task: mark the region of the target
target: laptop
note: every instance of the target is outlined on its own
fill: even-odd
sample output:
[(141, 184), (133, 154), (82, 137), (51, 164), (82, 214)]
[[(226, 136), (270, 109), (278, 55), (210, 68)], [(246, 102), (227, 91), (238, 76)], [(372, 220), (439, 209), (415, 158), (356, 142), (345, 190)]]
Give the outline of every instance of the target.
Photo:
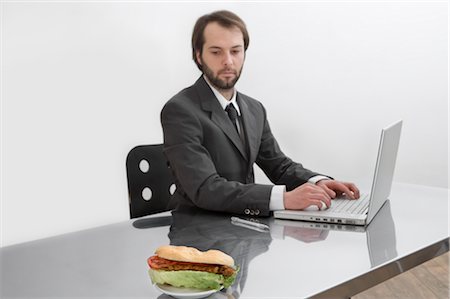
[(369, 224), (386, 201), (390, 194), (401, 133), (402, 124), (402, 120), (400, 120), (382, 130), (374, 174), (370, 193), (366, 194), (362, 194), (358, 200), (354, 200), (343, 198), (332, 199), (330, 208), (323, 210), (282, 210), (274, 211), (274, 218), (280, 219), (297, 220), (330, 223), (365, 226)]

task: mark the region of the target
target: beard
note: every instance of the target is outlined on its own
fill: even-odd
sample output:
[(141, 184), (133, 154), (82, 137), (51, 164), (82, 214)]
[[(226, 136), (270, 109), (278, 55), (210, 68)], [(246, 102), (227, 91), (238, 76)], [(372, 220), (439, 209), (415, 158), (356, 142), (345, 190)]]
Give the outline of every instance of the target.
[(202, 70), (204, 74), (212, 85), (216, 88), (220, 90), (228, 90), (233, 88), (240, 77), (242, 69), (233, 71), (235, 75), (235, 77), (231, 79), (227, 80), (223, 80), (219, 78), (219, 75), (223, 72), (228, 72), (232, 69), (229, 69), (225, 68), (219, 71), (218, 70), (217, 76), (215, 76), (213, 71), (209, 68), (207, 64), (202, 61)]

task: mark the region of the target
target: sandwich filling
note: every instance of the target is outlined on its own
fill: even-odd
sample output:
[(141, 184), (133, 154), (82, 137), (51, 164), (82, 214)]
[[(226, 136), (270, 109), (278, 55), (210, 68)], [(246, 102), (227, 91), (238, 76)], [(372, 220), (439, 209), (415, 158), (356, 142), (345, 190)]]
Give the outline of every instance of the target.
[(236, 271), (231, 267), (224, 265), (215, 264), (197, 263), (176, 261), (165, 259), (155, 255), (148, 259), (148, 263), (151, 268), (155, 270), (174, 271), (188, 270), (195, 271), (200, 271), (223, 275), (226, 277), (232, 276)]

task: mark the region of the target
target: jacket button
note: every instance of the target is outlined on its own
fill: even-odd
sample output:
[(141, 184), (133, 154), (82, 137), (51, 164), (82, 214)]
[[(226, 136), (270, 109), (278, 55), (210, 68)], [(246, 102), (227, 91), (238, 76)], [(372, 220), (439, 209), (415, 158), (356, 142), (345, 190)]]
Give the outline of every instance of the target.
[(255, 211), (254, 210), (250, 210), (250, 215), (255, 215)]
[(250, 211), (247, 207), (244, 211), (244, 212), (246, 215), (250, 214)]
[(260, 214), (260, 210), (258, 209), (257, 209), (254, 211), (255, 215), (259, 215)]

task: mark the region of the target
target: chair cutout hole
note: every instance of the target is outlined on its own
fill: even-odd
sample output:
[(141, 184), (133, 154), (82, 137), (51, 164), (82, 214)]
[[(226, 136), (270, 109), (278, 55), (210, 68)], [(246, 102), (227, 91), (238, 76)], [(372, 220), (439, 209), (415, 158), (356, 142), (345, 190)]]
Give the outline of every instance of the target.
[(149, 170), (150, 166), (148, 161), (144, 159), (142, 160), (141, 160), (139, 164), (139, 168), (143, 173), (147, 173)]
[(171, 186), (169, 188), (169, 192), (172, 196), (176, 190), (176, 188), (175, 184), (171, 184)]
[(149, 201), (152, 197), (152, 191), (149, 187), (145, 187), (142, 191), (142, 197), (144, 200)]

